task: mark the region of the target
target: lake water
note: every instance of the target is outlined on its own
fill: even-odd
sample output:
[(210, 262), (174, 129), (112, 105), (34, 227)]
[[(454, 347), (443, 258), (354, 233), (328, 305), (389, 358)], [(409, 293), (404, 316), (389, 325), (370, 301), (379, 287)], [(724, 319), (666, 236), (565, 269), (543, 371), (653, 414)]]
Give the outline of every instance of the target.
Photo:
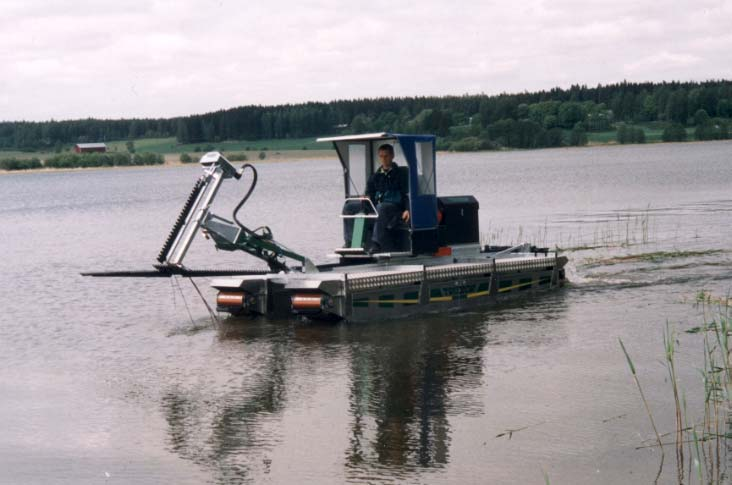
[[(705, 320), (694, 300), (700, 289), (722, 297), (732, 290), (732, 142), (712, 142), (469, 154), (438, 155), (438, 190), (441, 195), (474, 194), (481, 203), (480, 222), (485, 241), (500, 244), (523, 241), (568, 248), (570, 285), (562, 291), (484, 312), (354, 325), (227, 320), (215, 325), (188, 279), (83, 279), (81, 270), (149, 269), (200, 169), (196, 166), (0, 175), (0, 483), (538, 483), (651, 483), (660, 465), (658, 449), (638, 448), (654, 436), (618, 342), (621, 337), (633, 358), (660, 433), (674, 430), (674, 405), (663, 359), (663, 333), (667, 323), (679, 333), (678, 370), (690, 417), (702, 416), (702, 335), (683, 333)], [(320, 262), (341, 242), (342, 174), (335, 160), (309, 160), (289, 163), (258, 163), (260, 182), (242, 217), (254, 226), (269, 224), (277, 239)], [(242, 255), (215, 252), (211, 242), (198, 237), (186, 261), (190, 267), (255, 267), (259, 264)], [(245, 184), (227, 182), (213, 211), (228, 218)], [(675, 480), (673, 452), (668, 450), (661, 483)], [(203, 278), (197, 284), (210, 302), (216, 296)]]

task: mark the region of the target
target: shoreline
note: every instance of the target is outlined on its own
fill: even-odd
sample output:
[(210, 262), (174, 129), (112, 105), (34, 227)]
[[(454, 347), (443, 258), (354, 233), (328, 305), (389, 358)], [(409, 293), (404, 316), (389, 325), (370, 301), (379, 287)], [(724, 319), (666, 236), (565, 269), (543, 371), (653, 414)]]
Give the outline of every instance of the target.
[[(732, 142), (731, 138), (721, 140), (694, 140), (679, 142), (656, 142), (625, 144), (621, 144), (614, 141), (606, 143), (592, 143), (582, 146), (573, 146), (534, 148), (504, 148), (497, 150), (457, 151), (438, 150), (437, 154), (486, 154), (508, 152), (577, 149), (605, 147), (638, 146), (646, 146), (666, 144), (671, 145), (679, 145), (700, 144), (714, 142)], [(81, 172), (100, 170), (119, 170), (162, 167), (171, 168), (196, 165), (196, 162), (186, 163), (180, 162), (179, 158), (180, 154), (163, 154), (165, 163), (156, 165), (111, 166), (95, 167), (47, 168), (12, 170), (0, 170), (0, 175), (32, 173), (48, 173)], [(266, 152), (268, 157), (260, 160), (257, 156), (259, 152), (254, 152), (249, 160), (231, 162), (236, 164), (244, 162), (251, 163), (284, 163), (316, 159), (337, 159), (334, 149), (327, 150), (284, 150), (273, 152)]]
[[(46, 167), (34, 169), (10, 170), (0, 170), (0, 175), (36, 173), (54, 173), (77, 172), (84, 172), (100, 170), (125, 170), (134, 169), (173, 168), (198, 165), (197, 162), (184, 163), (179, 160), (180, 154), (163, 154), (164, 164), (148, 165), (137, 165), (115, 166), (60, 168), (54, 168)], [(243, 162), (250, 163), (284, 163), (315, 159), (337, 159), (334, 150), (284, 150), (277, 152), (266, 152), (268, 157), (260, 160), (255, 154), (251, 159), (243, 161), (233, 161), (232, 164), (238, 164)]]

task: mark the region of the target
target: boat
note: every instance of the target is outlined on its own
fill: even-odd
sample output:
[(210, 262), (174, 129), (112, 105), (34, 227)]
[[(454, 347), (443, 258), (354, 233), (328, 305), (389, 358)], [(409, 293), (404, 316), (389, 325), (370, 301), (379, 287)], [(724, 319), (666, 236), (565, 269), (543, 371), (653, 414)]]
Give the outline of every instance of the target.
[[(217, 290), (215, 310), (235, 316), (247, 315), (275, 319), (302, 317), (307, 319), (357, 322), (398, 318), (429, 313), (441, 313), (487, 307), (512, 298), (532, 298), (564, 286), (567, 257), (545, 248), (537, 248), (527, 243), (501, 247), (481, 244), (477, 200), (471, 195), (437, 196), (436, 136), (381, 132), (321, 138), (317, 141), (332, 142), (343, 170), (344, 198), (342, 214), (344, 244), (330, 255), (334, 262), (319, 265), (274, 239), (272, 232), (266, 225), (254, 230), (241, 223), (237, 217), (257, 184), (257, 169), (248, 162), (236, 169), (220, 152), (209, 152), (199, 160), (204, 172), (197, 180), (159, 254), (153, 270), (89, 272), (87, 276), (166, 277), (177, 275), (193, 277), (212, 277), (211, 286)], [(380, 167), (378, 152), (385, 144), (392, 147), (398, 176), (406, 189), (409, 217), (389, 227), (390, 243), (378, 248), (371, 245), (371, 233), (378, 218), (378, 209), (367, 195), (367, 180)], [(201, 232), (221, 250), (242, 251), (266, 262), (267, 270), (225, 269), (206, 270), (187, 268), (183, 261), (195, 235)], [(251, 172), (251, 182), (230, 220), (213, 214), (210, 208), (223, 180), (241, 180), (246, 172)]]

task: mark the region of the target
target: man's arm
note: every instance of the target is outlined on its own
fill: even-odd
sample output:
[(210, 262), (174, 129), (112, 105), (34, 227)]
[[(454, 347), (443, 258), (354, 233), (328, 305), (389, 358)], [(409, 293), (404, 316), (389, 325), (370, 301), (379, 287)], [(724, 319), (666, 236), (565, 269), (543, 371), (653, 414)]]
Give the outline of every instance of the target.
[[(410, 218), (409, 206), (408, 185), (408, 179), (406, 180), (400, 178), (400, 191), (402, 196), (401, 203), (403, 211), (402, 216), (401, 215), (403, 221), (408, 222)], [(407, 172), (407, 178), (409, 175)]]
[(375, 203), (374, 199), (375, 197), (375, 191), (374, 180), (373, 182), (374, 175), (372, 174), (369, 178), (367, 182), (366, 189), (366, 194), (365, 194), (371, 201)]
[(374, 180), (374, 175), (372, 174), (368, 179), (366, 187), (366, 191), (365, 195), (371, 200), (372, 204), (368, 204), (366, 201), (362, 202), (362, 205), (364, 212), (368, 213), (372, 212), (371, 206), (376, 207), (376, 199), (375, 201), (376, 192)]

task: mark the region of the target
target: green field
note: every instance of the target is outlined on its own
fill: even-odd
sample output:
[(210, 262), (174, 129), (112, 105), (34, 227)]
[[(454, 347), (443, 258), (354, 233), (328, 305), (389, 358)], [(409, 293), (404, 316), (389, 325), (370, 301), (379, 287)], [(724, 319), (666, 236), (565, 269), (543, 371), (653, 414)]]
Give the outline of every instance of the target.
[[(645, 134), (646, 143), (662, 142), (663, 125), (658, 123), (640, 123), (642, 124), (628, 125), (630, 127), (636, 127), (644, 130)], [(607, 130), (609, 131), (593, 132), (587, 132), (588, 144), (600, 144), (617, 143), (617, 130)], [(692, 141), (695, 139), (694, 134), (695, 127), (687, 127), (687, 141)]]
[[(317, 143), (314, 138), (280, 139), (272, 139), (252, 141), (240, 140), (225, 141), (216, 143), (205, 142), (193, 144), (178, 144), (173, 136), (169, 138), (145, 138), (133, 140), (137, 154), (146, 152), (158, 154), (203, 153), (209, 151), (220, 151), (225, 153), (251, 151), (257, 152), (264, 151), (272, 152), (298, 150), (331, 150), (333, 146), (329, 143)], [(46, 159), (56, 154), (51, 151), (0, 151), (0, 159), (13, 158), (24, 159), (35, 158)], [(106, 141), (109, 152), (127, 152), (126, 144), (128, 140)], [(64, 152), (71, 151), (72, 145), (64, 146)]]
[(19, 151), (6, 151), (0, 150), (0, 159), (7, 159), (11, 158), (24, 159), (38, 158), (43, 160), (52, 156), (56, 154), (53, 152), (47, 152), (43, 151), (39, 152)]
[[(214, 150), (224, 152), (257, 151), (267, 150), (272, 151), (303, 150), (326, 150), (331, 148), (330, 143), (317, 143), (314, 138), (282, 139), (274, 139), (250, 141), (242, 140), (238, 141), (234, 140), (214, 143), (205, 142), (190, 144), (178, 144), (175, 138), (155, 138), (134, 140), (136, 152), (148, 152), (161, 154), (206, 152)], [(110, 151), (126, 151), (127, 140), (107, 142)]]

